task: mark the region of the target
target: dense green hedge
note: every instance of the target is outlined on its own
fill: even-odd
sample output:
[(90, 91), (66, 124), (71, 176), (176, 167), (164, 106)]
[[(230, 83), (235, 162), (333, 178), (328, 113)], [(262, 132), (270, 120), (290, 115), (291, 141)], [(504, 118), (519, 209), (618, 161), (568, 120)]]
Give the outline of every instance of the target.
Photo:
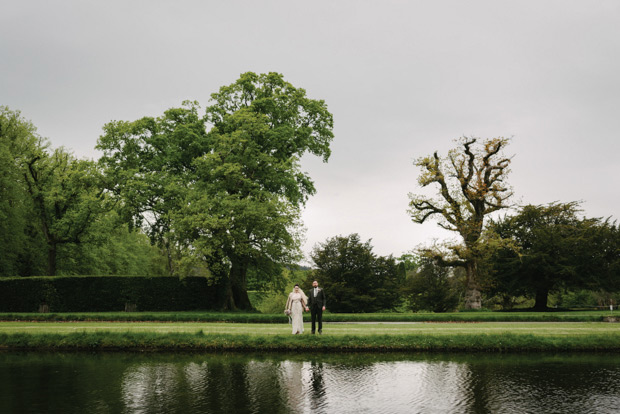
[(218, 294), (218, 286), (210, 286), (207, 279), (198, 277), (189, 277), (181, 279), (172, 277), (75, 276), (52, 277), (0, 278), (0, 312), (37, 312), (42, 304), (46, 304), (51, 312), (85, 312), (124, 311), (126, 304), (134, 304), (137, 311), (172, 311), (195, 310), (211, 310), (220, 308), (217, 298), (223, 296)]

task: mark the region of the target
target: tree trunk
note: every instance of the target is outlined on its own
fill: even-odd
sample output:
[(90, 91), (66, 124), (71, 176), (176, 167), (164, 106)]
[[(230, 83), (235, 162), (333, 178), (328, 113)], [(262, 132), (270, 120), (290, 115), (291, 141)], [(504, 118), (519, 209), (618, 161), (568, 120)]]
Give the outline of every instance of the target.
[(167, 260), (167, 264), (169, 276), (175, 276), (175, 274), (173, 262), (173, 257), (171, 249), (170, 244), (167, 240), (165, 243), (165, 249)]
[(56, 274), (56, 265), (57, 249), (57, 245), (54, 243), (48, 243), (48, 260), (47, 275), (50, 276), (55, 276)]
[(223, 310), (253, 310), (248, 294), (247, 294), (246, 277), (247, 268), (237, 261), (233, 261), (229, 274), (223, 279), (225, 300), (223, 302)]
[(467, 283), (466, 287), (465, 304), (465, 309), (481, 309), (482, 305), (482, 296), (477, 283), (477, 261), (468, 261), (466, 265)]
[(231, 281), (228, 277), (226, 280), (225, 286), (226, 298), (224, 304), (224, 309), (227, 310), (235, 310), (237, 309), (234, 298)]
[(535, 302), (534, 307), (533, 309), (539, 311), (543, 311), (548, 309), (547, 304), (548, 299), (549, 289), (545, 288), (540, 288), (536, 290)]
[(247, 291), (246, 277), (247, 273), (247, 260), (242, 259), (233, 261), (230, 272), (230, 284), (232, 296), (237, 309), (244, 310), (254, 310), (249, 298)]

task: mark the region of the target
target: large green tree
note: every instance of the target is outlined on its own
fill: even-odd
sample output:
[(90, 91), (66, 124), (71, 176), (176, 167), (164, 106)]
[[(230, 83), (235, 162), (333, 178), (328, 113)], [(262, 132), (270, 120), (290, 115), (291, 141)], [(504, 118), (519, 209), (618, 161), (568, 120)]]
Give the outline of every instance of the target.
[(315, 246), (311, 255), (314, 265), (314, 270), (306, 282), (306, 288), (310, 287), (312, 279), (317, 279), (328, 295), (328, 308), (335, 312), (374, 312), (382, 310), (393, 309), (398, 305), (399, 297), (399, 269), (395, 259), (391, 256), (387, 257), (376, 256), (372, 251), (371, 241), (361, 242), (359, 234), (352, 234), (346, 237), (337, 236)]
[(62, 148), (51, 150), (49, 141), (38, 135), (33, 124), (22, 117), (19, 111), (12, 111), (6, 107), (0, 108), (0, 276), (22, 276), (63, 274), (136, 275), (141, 274), (162, 275), (162, 259), (157, 250), (150, 245), (145, 235), (128, 229), (107, 201), (103, 189), (101, 172), (95, 163), (85, 160), (79, 160)]
[(510, 140), (503, 138), (486, 139), (479, 143), (477, 138), (462, 137), (458, 142), (459, 146), (449, 152), (447, 157), (441, 159), (436, 152), (431, 156), (419, 158), (414, 164), (423, 170), (417, 182), (423, 187), (433, 185), (437, 186), (437, 197), (430, 197), (423, 195), (410, 194), (410, 215), (415, 223), (424, 223), (430, 218), (437, 218), (440, 227), (457, 233), (463, 239), (461, 243), (450, 245), (445, 249), (425, 249), (424, 254), (435, 259), (441, 265), (462, 267), (467, 271), (465, 307), (471, 309), (480, 308), (482, 300), (478, 274), (478, 267), (480, 260), (480, 245), (485, 219), (492, 213), (505, 208), (513, 193), (507, 183), (506, 179), (511, 159), (503, 155), (503, 150), (508, 144)]
[(300, 210), (315, 190), (312, 180), (300, 167), (300, 158), (307, 153), (319, 156), (326, 162), (330, 154), (329, 146), (332, 139), (333, 118), (323, 101), (308, 98), (304, 89), (296, 88), (276, 73), (258, 74), (247, 72), (231, 85), (223, 87), (214, 95), (204, 117), (198, 115), (198, 103), (186, 103), (183, 108), (171, 109), (158, 118), (146, 117), (133, 122), (116, 121), (107, 124), (97, 146), (104, 153), (99, 162), (104, 166), (109, 188), (125, 217), (136, 225), (145, 227), (152, 240), (170, 251), (170, 273), (196, 272), (205, 265), (210, 274), (226, 288), (222, 306), (231, 309), (251, 309), (246, 286), (249, 268), (256, 277), (270, 278), (280, 273), (283, 265), (295, 261), (299, 254)]
[(506, 293), (514, 296), (523, 295), (535, 299), (534, 309), (546, 310), (549, 293), (563, 289), (605, 289), (611, 291), (617, 290), (619, 285), (620, 241), (618, 234), (618, 227), (610, 221), (581, 217), (578, 203), (554, 203), (544, 206), (526, 205), (517, 214), (498, 219), (490, 223), (489, 230), (497, 234), (500, 238), (508, 240), (513, 248), (503, 248), (496, 251), (491, 260), (495, 270), (495, 281), (494, 290), (498, 293)]
[(325, 161), (329, 158), (333, 119), (324, 102), (308, 98), (305, 91), (286, 82), (280, 74), (274, 73), (263, 74), (245, 73), (233, 84), (222, 88), (212, 95), (213, 104), (207, 108), (206, 121), (212, 127), (207, 135), (207, 141), (211, 151), (193, 162), (197, 171), (196, 180), (183, 208), (177, 216), (179, 236), (193, 256), (206, 263), (209, 269), (226, 287), (226, 308), (250, 309), (251, 305), (247, 293), (247, 272), (251, 267), (255, 275), (266, 277), (280, 273), (283, 265), (296, 261), (299, 253), (300, 210), (310, 195), (315, 194), (315, 187), (309, 175), (301, 170), (300, 159), (306, 152), (318, 156)]
[(38, 234), (32, 222), (33, 205), (27, 190), (24, 174), (26, 162), (33, 154), (43, 152), (46, 143), (39, 137), (33, 124), (22, 117), (20, 111), (13, 111), (4, 106), (0, 106), (0, 261), (0, 276), (7, 276), (41, 274), (45, 271), (40, 265), (38, 251), (44, 246), (42, 236), (38, 238)]
[(45, 239), (47, 246), (47, 275), (56, 275), (57, 267), (57, 256), (59, 247), (71, 243), (81, 243), (98, 216), (105, 211), (105, 198), (101, 181), (101, 174), (94, 162), (86, 160), (79, 160), (62, 148), (51, 151), (39, 151), (30, 155), (25, 161), (25, 167), (23, 172), (28, 192), (34, 205), (35, 219)]
[(194, 160), (211, 151), (211, 146), (207, 140), (204, 119), (199, 113), (199, 103), (187, 101), (181, 108), (168, 109), (161, 117), (144, 117), (135, 121), (114, 121), (104, 125), (104, 133), (98, 140), (97, 148), (104, 153), (98, 161), (103, 168), (106, 179), (106, 187), (117, 202), (117, 208), (121, 213), (122, 217), (134, 227), (143, 228), (153, 242), (162, 248), (168, 256), (169, 274), (175, 274), (174, 261), (176, 250), (172, 235), (172, 212), (177, 211), (183, 204), (188, 189), (196, 179)]

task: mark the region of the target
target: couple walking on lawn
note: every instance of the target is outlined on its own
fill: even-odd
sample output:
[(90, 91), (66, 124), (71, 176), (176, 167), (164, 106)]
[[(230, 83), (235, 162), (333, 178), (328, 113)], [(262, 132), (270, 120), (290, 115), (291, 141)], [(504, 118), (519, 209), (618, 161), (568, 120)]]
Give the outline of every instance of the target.
[(322, 313), (325, 309), (326, 303), (326, 299), (325, 292), (318, 285), (318, 283), (315, 279), (312, 283), (313, 287), (308, 298), (296, 283), (293, 291), (289, 294), (285, 310), (285, 313), (291, 317), (292, 329), (292, 334), (301, 334), (304, 332), (303, 323), (303, 311), (311, 311), (311, 333), (315, 335), (316, 329), (316, 322), (318, 322), (318, 333), (322, 335)]

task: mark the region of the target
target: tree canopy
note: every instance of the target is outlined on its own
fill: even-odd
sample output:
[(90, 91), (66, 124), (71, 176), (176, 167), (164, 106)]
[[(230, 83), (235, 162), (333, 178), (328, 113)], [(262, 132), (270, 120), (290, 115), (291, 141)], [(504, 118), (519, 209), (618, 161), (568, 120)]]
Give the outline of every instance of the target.
[(159, 253), (146, 243), (144, 235), (130, 232), (124, 227), (105, 196), (102, 173), (95, 162), (75, 158), (69, 151), (62, 148), (51, 149), (48, 141), (38, 135), (33, 124), (22, 117), (19, 111), (12, 111), (6, 107), (0, 107), (0, 251), (0, 276), (13, 276), (87, 274), (91, 275), (112, 274), (134, 275), (146, 272), (152, 275), (160, 275)]
[(152, 241), (167, 252), (169, 273), (174, 274), (174, 261), (176, 250), (172, 240), (172, 212), (179, 210), (183, 205), (188, 187), (196, 180), (194, 160), (210, 152), (211, 147), (207, 139), (203, 117), (199, 113), (200, 108), (197, 102), (184, 102), (183, 108), (170, 108), (160, 117), (144, 117), (135, 121), (113, 121), (104, 126), (104, 134), (100, 137), (96, 148), (104, 152), (98, 163), (103, 167), (106, 180), (105, 186), (117, 202), (117, 209), (123, 218), (135, 228), (143, 228)]
[(28, 194), (24, 175), (26, 160), (34, 153), (41, 152), (44, 144), (43, 140), (39, 137), (33, 124), (22, 117), (19, 111), (13, 111), (5, 106), (0, 106), (0, 252), (0, 275), (42, 274), (45, 267), (39, 267), (36, 253), (41, 246), (40, 240), (33, 236), (37, 231), (31, 220), (33, 209), (32, 201)]
[(307, 151), (327, 161), (330, 154), (329, 145), (333, 137), (333, 120), (324, 102), (307, 98), (304, 90), (293, 86), (276, 73), (263, 74), (245, 73), (232, 85), (223, 87), (212, 96), (213, 104), (207, 108), (205, 121), (212, 126), (207, 136), (211, 151), (193, 162), (198, 172), (195, 185), (178, 217), (182, 236), (194, 255), (204, 260), (213, 274), (227, 283), (227, 307), (247, 309), (251, 307), (247, 293), (247, 274), (250, 267), (257, 273), (267, 277), (281, 273), (283, 264), (294, 263), (299, 256), (300, 209), (315, 191), (311, 178), (300, 169), (299, 160)]
[(514, 296), (521, 295), (535, 298), (534, 309), (546, 310), (549, 293), (563, 289), (597, 289), (618, 290), (618, 268), (620, 261), (620, 244), (618, 236), (618, 227), (612, 222), (596, 219), (581, 217), (578, 202), (569, 203), (554, 203), (544, 206), (526, 205), (515, 215), (507, 216), (491, 222), (489, 228), (501, 238), (510, 240), (513, 248), (503, 248), (496, 251), (492, 259), (495, 270), (495, 291), (508, 293)]
[(414, 222), (421, 224), (432, 218), (436, 218), (440, 227), (455, 232), (461, 236), (462, 243), (448, 246), (448, 251), (426, 250), (425, 255), (432, 257), (443, 265), (464, 267), (467, 273), (467, 282), (466, 308), (481, 308), (480, 286), (477, 279), (479, 256), (479, 243), (483, 231), (485, 218), (492, 213), (505, 208), (513, 193), (506, 181), (511, 159), (503, 155), (503, 150), (508, 144), (510, 140), (503, 138), (484, 139), (478, 146), (478, 139), (463, 137), (458, 142), (458, 147), (451, 150), (445, 158), (439, 157), (436, 151), (432, 156), (419, 158), (414, 164), (423, 170), (418, 179), (421, 187), (436, 185), (438, 196), (434, 198), (421, 195), (410, 194), (410, 207), (409, 212)]
[(101, 162), (110, 178), (108, 186), (129, 218), (137, 225), (144, 225), (152, 239), (172, 252), (181, 252), (182, 256), (170, 261), (171, 274), (175, 274), (175, 264), (186, 272), (199, 266), (206, 266), (211, 275), (226, 287), (225, 306), (230, 309), (251, 309), (246, 286), (248, 269), (267, 278), (281, 273), (282, 265), (296, 261), (299, 254), (300, 209), (315, 191), (311, 178), (301, 170), (299, 160), (306, 152), (318, 156), (327, 161), (330, 154), (329, 146), (332, 139), (333, 118), (323, 101), (308, 98), (304, 89), (296, 88), (276, 73), (259, 74), (243, 73), (236, 82), (215, 92), (204, 116), (198, 116), (198, 103), (186, 103), (185, 107), (170, 110), (158, 118), (146, 117), (133, 122), (112, 122), (107, 125), (97, 147), (104, 152)]
[(352, 234), (346, 237), (342, 236), (332, 237), (325, 242), (317, 245), (313, 250), (311, 257), (315, 265), (314, 270), (306, 281), (306, 288), (310, 287), (312, 279), (317, 279), (329, 296), (329, 309), (335, 312), (372, 312), (393, 309), (398, 305), (399, 295), (398, 288), (399, 270), (395, 260), (392, 256), (386, 257), (376, 256), (372, 251), (371, 241), (361, 242), (359, 234)]
[(438, 265), (431, 259), (423, 257), (417, 271), (409, 275), (403, 285), (402, 291), (408, 303), (410, 309), (417, 311), (447, 312), (455, 310), (459, 303), (459, 298), (455, 287), (457, 279), (452, 276), (453, 269), (443, 266)]

